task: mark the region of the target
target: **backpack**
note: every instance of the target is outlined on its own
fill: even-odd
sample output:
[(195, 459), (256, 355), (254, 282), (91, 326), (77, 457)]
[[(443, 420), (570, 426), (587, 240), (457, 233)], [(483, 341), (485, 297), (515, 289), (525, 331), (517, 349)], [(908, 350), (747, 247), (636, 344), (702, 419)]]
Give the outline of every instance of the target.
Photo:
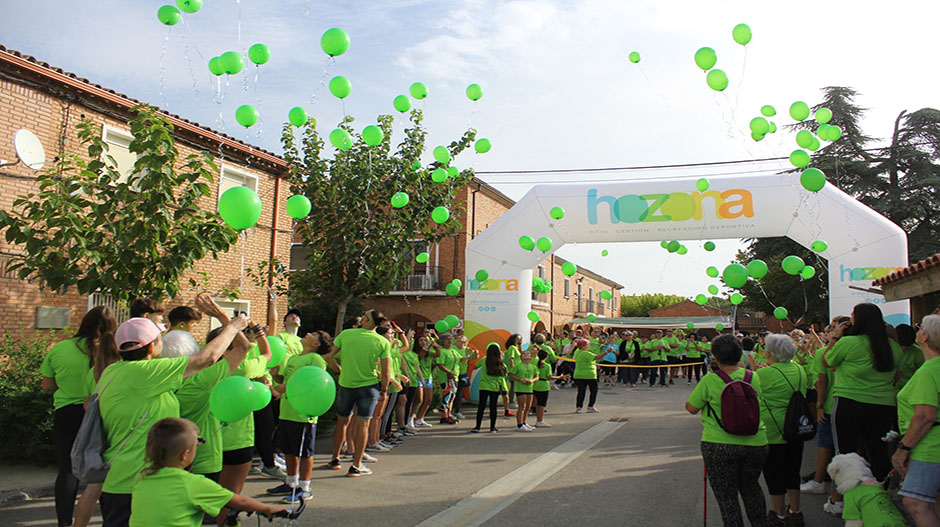
[(753, 372), (747, 369), (742, 380), (732, 379), (729, 374), (719, 369), (714, 372), (726, 383), (721, 393), (721, 415), (723, 419), (720, 419), (708, 403), (706, 405), (709, 412), (723, 430), (731, 435), (755, 435), (759, 430), (761, 421), (759, 401), (756, 392), (751, 384)]
[[(107, 448), (107, 438), (103, 428), (99, 402), (100, 394), (115, 376), (112, 376), (104, 386), (99, 385), (95, 392), (91, 395), (82, 420), (79, 430), (73, 443), (71, 452), (72, 474), (81, 481), (85, 483), (103, 483), (110, 468), (110, 461), (104, 462), (104, 453)], [(132, 435), (147, 416), (149, 410), (143, 416), (131, 432), (124, 440), (115, 453), (114, 458), (118, 455)]]
[(816, 435), (816, 419), (812, 412), (808, 403), (800, 391), (794, 388), (783, 372), (776, 368), (772, 369), (778, 371), (793, 391), (786, 410), (783, 429), (782, 430), (771, 412), (771, 416), (784, 439), (788, 443), (812, 440)]

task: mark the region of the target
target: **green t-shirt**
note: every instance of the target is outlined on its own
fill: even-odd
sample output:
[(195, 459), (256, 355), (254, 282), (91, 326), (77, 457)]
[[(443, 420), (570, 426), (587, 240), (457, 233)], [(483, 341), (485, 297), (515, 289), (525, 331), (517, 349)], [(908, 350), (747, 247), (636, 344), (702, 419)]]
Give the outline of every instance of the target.
[(551, 388), (550, 384), (551, 370), (551, 364), (547, 360), (540, 368), (536, 363), (539, 380), (532, 385), (534, 392), (542, 392), (549, 391)]
[[(315, 352), (292, 356), (287, 362), (286, 368), (283, 369), (284, 382), (286, 384), (292, 375), (302, 368), (309, 366), (315, 366), (327, 371), (327, 365), (322, 356)], [(303, 423), (317, 423), (317, 417), (307, 417), (300, 414), (289, 402), (288, 393), (283, 393), (280, 399), (280, 411), (279, 415), (281, 420), (285, 420)]]
[[(401, 382), (400, 380), (403, 372), (402, 367), (402, 353), (399, 347), (393, 346), (390, 355), (390, 378)], [(402, 390), (398, 388), (394, 384), (390, 382), (389, 387), (389, 393), (397, 393)]]
[[(721, 414), (721, 394), (726, 384), (723, 379), (713, 372), (708, 372), (695, 387), (689, 397), (688, 402), (693, 406), (701, 409), (701, 421), (703, 426), (702, 441), (706, 442), (752, 446), (761, 446), (767, 444), (767, 437), (764, 423), (762, 422), (757, 433), (750, 436), (733, 435), (724, 431), (706, 405), (710, 406), (720, 420)], [(758, 397), (762, 396), (761, 379), (756, 375), (752, 375), (752, 385)], [(735, 380), (740, 380), (744, 378), (746, 371), (744, 367), (731, 372), (730, 377)]]
[(665, 354), (666, 357), (678, 357), (680, 348), (678, 347), (673, 347), (673, 345), (679, 345), (680, 341), (677, 337), (664, 337), (661, 342), (666, 347)]
[(645, 342), (640, 341), (639, 346), (640, 344), (640, 359), (650, 359), (651, 349), (650, 342), (649, 340)]
[(905, 527), (909, 525), (894, 505), (888, 492), (882, 489), (880, 485), (864, 485), (860, 484), (844, 495), (844, 508), (842, 516), (843, 520), (856, 520), (861, 521), (864, 517), (864, 524), (881, 527)]
[(506, 375), (492, 376), (487, 373), (485, 362), (480, 368), (479, 390), (482, 390), (494, 392), (500, 392), (504, 390)]
[[(546, 361), (548, 363), (555, 363), (557, 359), (557, 356), (555, 352), (551, 347), (546, 344), (543, 344), (537, 347), (547, 352), (547, 356)], [(533, 360), (537, 362), (537, 355), (538, 349), (534, 350), (535, 355), (533, 355)]]
[(441, 384), (448, 382), (448, 377), (446, 373), (437, 366), (439, 365), (456, 374), (459, 372), (460, 352), (454, 348), (442, 348), (440, 350), (440, 355), (435, 360), (435, 366), (433, 372), (434, 383)]
[(231, 500), (234, 494), (217, 483), (199, 474), (193, 474), (178, 468), (164, 467), (154, 474), (140, 478), (133, 487), (129, 527), (199, 527), (202, 523), (203, 515), (217, 516), (222, 508)]
[(92, 375), (91, 359), (88, 353), (83, 339), (71, 338), (56, 343), (45, 356), (40, 366), (41, 375), (55, 380), (57, 388), (53, 396), (55, 410), (74, 404), (83, 404), (84, 398), (90, 396), (88, 389), (89, 379)]
[[(512, 371), (511, 373), (516, 377), (522, 379), (531, 379), (539, 377), (538, 372), (537, 362), (530, 360), (529, 364), (525, 364), (520, 360)], [(534, 384), (526, 384), (517, 381), (515, 384), (515, 393), (520, 394), (524, 394), (533, 393), (533, 388)]]
[(132, 492), (137, 475), (146, 465), (145, 457), (146, 439), (150, 428), (157, 421), (166, 417), (179, 417), (179, 403), (173, 392), (181, 386), (190, 357), (171, 358), (117, 362), (108, 366), (102, 374), (100, 381), (102, 388), (99, 399), (102, 422), (108, 446), (103, 458), (112, 464), (101, 491), (116, 494), (128, 494)]
[(334, 340), (334, 345), (341, 349), (338, 355), (342, 356), (342, 368), (339, 378), (339, 385), (345, 388), (358, 388), (379, 384), (380, 380), (376, 373), (376, 363), (381, 359), (390, 358), (391, 352), (391, 344), (388, 339), (371, 330), (359, 328), (343, 330)]
[(420, 368), (424, 379), (432, 379), (432, 367), (434, 363), (434, 359), (429, 353), (423, 357), (418, 359)]
[[(891, 406), (896, 404), (896, 391), (894, 384), (895, 370), (880, 373), (874, 369), (871, 350), (868, 337), (864, 335), (841, 337), (826, 354), (826, 360), (830, 366), (836, 367), (837, 374), (833, 390), (834, 396), (841, 397), (864, 403)], [(901, 362), (901, 349), (894, 341), (889, 339), (889, 343), (893, 353), (895, 365)]]
[(507, 370), (511, 370), (514, 365), (520, 363), (520, 353), (517, 347), (514, 345), (507, 348), (504, 353), (503, 362), (507, 369)]
[(210, 412), (209, 397), (211, 392), (217, 383), (231, 374), (230, 363), (223, 358), (213, 365), (202, 370), (194, 375), (184, 379), (181, 386), (176, 393), (180, 408), (180, 417), (192, 421), (199, 429), (200, 436), (207, 441), (197, 448), (191, 471), (197, 474), (209, 474), (220, 471), (222, 467), (222, 439), (219, 420)]
[(823, 365), (824, 348), (819, 348), (813, 358), (813, 375), (812, 377), (814, 381), (817, 380), (819, 375), (825, 375), (827, 379), (827, 390), (826, 397), (823, 408), (825, 414), (831, 414), (833, 405), (833, 391), (835, 376), (835, 372)]
[(690, 359), (701, 359), (702, 353), (699, 349), (699, 343), (692, 341), (686, 341), (686, 357)]
[(786, 443), (782, 435), (782, 429), (785, 423), (786, 412), (792, 395), (796, 389), (805, 397), (808, 384), (807, 376), (799, 364), (789, 362), (787, 363), (778, 363), (756, 370), (754, 375), (759, 377), (761, 386), (760, 399), (761, 419), (766, 430), (767, 443), (772, 444), (782, 444)]
[[(221, 429), (223, 451), (229, 451), (254, 446), (254, 423), (253, 414), (250, 413), (247, 417), (235, 423), (228, 423)], [(244, 359), (233, 374), (251, 379), (259, 378), (265, 374), (267, 361), (261, 355)]]
[(288, 332), (284, 331), (276, 335), (285, 342), (286, 354), (285, 359), (282, 364), (286, 364), (287, 359), (293, 356), (300, 355), (303, 351), (303, 346), (301, 338)]
[[(898, 394), (897, 399), (899, 424), (901, 434), (906, 433), (914, 413), (914, 405), (928, 405), (936, 408), (940, 407), (940, 358), (934, 358), (924, 363), (916, 372), (911, 379)], [(933, 463), (940, 463), (940, 426), (935, 426), (919, 441), (910, 454), (911, 459)]]
[(419, 364), (418, 354), (411, 350), (407, 350), (401, 354), (406, 365), (405, 375), (410, 379), (406, 386), (411, 387), (418, 386), (419, 376), (418, 378)]
[(457, 348), (458, 355), (460, 359), (459, 364), (459, 375), (466, 375), (469, 369), (469, 363), (471, 358), (476, 356), (476, 351), (469, 347), (465, 347), (461, 349)]
[(651, 361), (666, 361), (666, 353), (665, 349), (653, 349), (657, 347), (666, 345), (666, 339), (652, 339), (647, 342), (647, 346), (649, 351), (649, 357)]
[(896, 384), (898, 390), (902, 389), (911, 378), (916, 370), (924, 363), (924, 355), (922, 349), (915, 344), (906, 348), (902, 348), (902, 359), (895, 369), (900, 372), (900, 376)]
[(574, 354), (575, 365), (575, 369), (573, 374), (573, 378), (578, 379), (597, 379), (597, 366), (595, 360), (596, 354), (587, 349), (577, 349)]

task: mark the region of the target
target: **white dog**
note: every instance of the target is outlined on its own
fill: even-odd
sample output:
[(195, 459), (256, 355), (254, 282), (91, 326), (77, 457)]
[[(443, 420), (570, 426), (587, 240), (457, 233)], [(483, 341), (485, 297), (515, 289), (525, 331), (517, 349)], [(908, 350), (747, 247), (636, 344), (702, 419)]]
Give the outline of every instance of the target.
[(889, 494), (873, 476), (867, 461), (856, 453), (836, 455), (828, 466), (827, 470), (839, 493), (843, 494), (845, 508), (842, 516), (846, 527), (878, 526), (891, 527), (904, 527), (909, 525), (894, 505)]

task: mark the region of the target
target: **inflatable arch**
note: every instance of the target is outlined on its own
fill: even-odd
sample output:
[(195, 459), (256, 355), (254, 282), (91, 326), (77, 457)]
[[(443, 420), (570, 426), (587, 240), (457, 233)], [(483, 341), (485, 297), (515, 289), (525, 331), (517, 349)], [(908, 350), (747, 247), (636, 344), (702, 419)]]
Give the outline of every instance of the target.
[[(809, 249), (814, 240), (824, 240), (829, 248), (820, 255), (828, 260), (830, 314), (849, 314), (855, 303), (878, 302), (888, 322), (895, 324), (910, 321), (907, 302), (885, 302), (881, 296), (849, 287), (870, 288), (871, 281), (907, 265), (907, 236), (901, 228), (829, 183), (816, 194), (801, 188), (798, 174), (711, 177), (707, 191), (696, 190), (696, 178), (640, 179), (602, 183), (536, 185), (517, 204), (468, 244), (466, 251), (465, 331), (472, 344), (481, 349), (490, 341), (504, 342), (509, 333), (520, 333), (527, 341), (531, 324), (526, 317), (531, 308), (532, 269), (551, 254), (520, 249), (519, 236), (548, 237), (553, 241), (553, 251), (568, 243), (692, 240), (786, 236)], [(557, 221), (549, 215), (554, 206), (564, 207), (566, 216)], [(473, 278), (477, 270), (486, 269), (490, 278), (482, 284)]]

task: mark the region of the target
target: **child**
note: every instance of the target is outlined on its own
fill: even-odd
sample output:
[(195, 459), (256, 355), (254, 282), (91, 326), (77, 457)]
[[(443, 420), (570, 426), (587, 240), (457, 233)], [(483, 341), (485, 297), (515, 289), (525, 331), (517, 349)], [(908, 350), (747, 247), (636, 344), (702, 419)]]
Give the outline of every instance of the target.
[(162, 338), (164, 347), (160, 357), (169, 358), (183, 356), (190, 356), (198, 353), (200, 348), (192, 335), (192, 327), (201, 320), (202, 316), (200, 312), (188, 306), (179, 306), (169, 311), (170, 330)]
[(216, 516), (224, 506), (239, 510), (259, 512), (270, 519), (274, 514), (287, 510), (282, 507), (266, 505), (228, 490), (204, 476), (190, 473), (186, 469), (193, 461), (200, 438), (198, 429), (192, 422), (185, 419), (169, 417), (157, 421), (149, 431), (146, 444), (146, 458), (152, 464), (143, 470), (133, 489), (129, 527), (157, 525), (168, 527), (195, 527), (201, 525), (204, 513)]
[(538, 380), (537, 366), (531, 361), (532, 356), (531, 351), (527, 349), (520, 353), (520, 359), (511, 371), (509, 376), (515, 383), (515, 390), (518, 406), (516, 414), (517, 424), (517, 431), (530, 432), (535, 428), (526, 423), (528, 415), (532, 405), (533, 399), (533, 383)]
[(504, 386), (504, 381), (507, 371), (503, 361), (502, 352), (498, 343), (492, 342), (487, 346), (485, 364), (480, 374), (479, 387), (479, 397), (476, 420), (476, 426), (470, 432), (480, 433), (484, 410), (488, 403), (490, 411), (490, 432), (494, 433), (498, 431), (496, 427), (498, 397)]
[(617, 363), (617, 350), (614, 337), (609, 337), (605, 344), (603, 346), (603, 351), (604, 355), (601, 364), (606, 365), (601, 367), (603, 374), (605, 387), (609, 387), (614, 386), (615, 382), (616, 368), (612, 366)]
[(554, 380), (566, 379), (566, 375), (551, 375), (551, 365), (548, 361), (550, 355), (543, 349), (538, 351), (538, 358), (537, 369), (538, 379), (533, 385), (533, 390), (535, 401), (535, 406), (537, 421), (535, 425), (536, 428), (547, 428), (551, 426), (544, 421), (544, 414), (549, 394), (551, 389), (549, 381)]

